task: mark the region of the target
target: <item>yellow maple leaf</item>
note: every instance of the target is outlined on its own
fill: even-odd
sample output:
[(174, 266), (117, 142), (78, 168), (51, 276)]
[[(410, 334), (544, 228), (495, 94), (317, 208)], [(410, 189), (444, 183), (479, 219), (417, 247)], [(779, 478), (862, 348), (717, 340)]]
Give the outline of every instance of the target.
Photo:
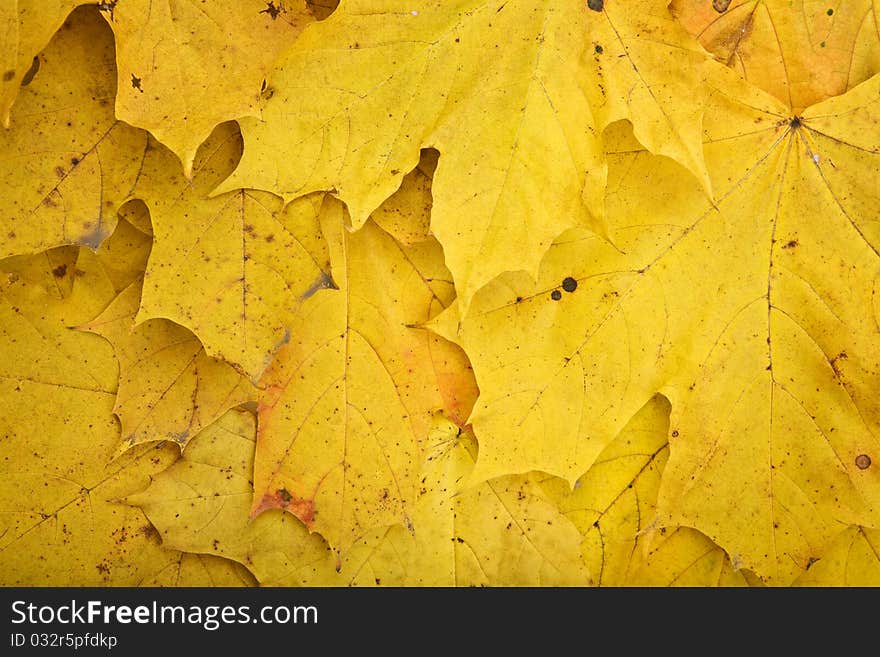
[(458, 348), (414, 325), (426, 321), (451, 301), (451, 291), (441, 249), (435, 240), (407, 251), (371, 222), (353, 234), (343, 228), (341, 204), (327, 198), (331, 211), (322, 212), (322, 225), (330, 248), (333, 278), (339, 289), (322, 291), (306, 301), (291, 328), (291, 341), (282, 348), (260, 383), (259, 436), (255, 472), (255, 514), (267, 508), (284, 508), (298, 517), (312, 530), (321, 533), (340, 553), (374, 527), (407, 522), (407, 506), (414, 500), (422, 447), (434, 410), (447, 408), (450, 416), (464, 422), (475, 394), (468, 363)]
[(5, 586), (136, 585), (167, 583), (176, 585), (241, 584), (245, 582), (234, 564), (226, 561), (195, 567), (182, 554), (161, 548), (156, 532), (141, 512), (119, 503), (119, 498), (146, 486), (151, 475), (158, 473), (178, 456), (173, 445), (142, 446), (113, 461), (119, 431), (112, 413), (115, 388), (116, 364), (109, 345), (97, 336), (68, 329), (69, 322), (92, 310), (85, 306), (70, 307), (71, 291), (66, 279), (72, 278), (77, 249), (67, 248), (55, 253), (0, 260), (0, 376), (0, 529), (0, 584)]
[(563, 479), (549, 477), (542, 480), (541, 485), (563, 514), (575, 524), (583, 536), (582, 547), (583, 559), (601, 586), (713, 586), (746, 585), (744, 574), (737, 572), (723, 550), (702, 534), (689, 528), (655, 529), (656, 503), (662, 475), (669, 453), (667, 441), (670, 405), (662, 396), (655, 396), (632, 418), (617, 437), (605, 448), (591, 468), (576, 483), (572, 490)]
[(246, 379), (226, 363), (207, 356), (201, 344), (189, 330), (163, 319), (152, 319), (135, 326), (134, 319), (139, 307), (144, 271), (152, 242), (147, 235), (135, 229), (126, 220), (120, 220), (114, 232), (94, 255), (84, 249), (76, 262), (80, 275), (91, 275), (88, 285), (76, 285), (71, 304), (82, 304), (80, 297), (88, 291), (103, 290), (102, 277), (112, 286), (115, 298), (96, 317), (80, 327), (103, 336), (113, 345), (120, 369), (119, 383), (114, 411), (122, 424), (121, 450), (140, 443), (161, 440), (173, 440), (182, 446), (203, 427), (213, 422), (228, 409), (255, 398), (256, 392)]
[(249, 587), (256, 586), (256, 582), (250, 571), (236, 562), (212, 555), (193, 554), (166, 549), (163, 551), (168, 557), (166, 565), (138, 582), (137, 586), (148, 587), (152, 586), (161, 587)]
[(247, 568), (261, 585), (316, 586), (339, 583), (335, 558), (325, 541), (316, 534), (311, 534), (296, 518), (280, 510), (270, 510), (251, 520), (249, 513), (254, 490), (252, 481), (255, 445), (255, 423), (252, 413), (230, 410), (216, 422), (207, 427), (192, 440), (180, 459), (153, 479), (149, 487), (126, 498), (128, 504), (141, 508), (160, 533), (164, 546), (187, 553), (217, 555), (236, 561)]
[(81, 4), (81, 0), (18, 0), (0, 5), (0, 122), (8, 129), (11, 124), (11, 108), (19, 93), (20, 86), (29, 84), (28, 77), (32, 78), (43, 64), (37, 56), (64, 22), (68, 15), (77, 5)]
[(143, 277), (152, 244), (149, 235), (136, 228), (124, 217), (128, 214), (120, 211), (119, 220), (113, 233), (103, 242), (98, 250), (94, 252), (81, 247), (77, 260), (80, 267), (89, 270), (78, 273), (80, 277), (89, 272), (95, 276), (85, 284), (75, 286), (74, 293), (84, 288), (98, 289), (104, 287), (94, 277), (104, 277), (115, 293), (118, 294)]
[(73, 13), (40, 56), (40, 70), (20, 94), (17, 119), (11, 128), (0, 133), (0, 257), (33, 253), (62, 244), (83, 244), (95, 249), (112, 231), (116, 221), (116, 211), (131, 191), (143, 160), (147, 134), (116, 120), (112, 107), (115, 89), (112, 35), (100, 19), (87, 7)]
[[(706, 114), (706, 159), (720, 200), (713, 206), (676, 163), (649, 155), (631, 138), (619, 136), (606, 194), (615, 248), (583, 232), (569, 231), (548, 253), (537, 282), (509, 273), (479, 292), (456, 338), (471, 358), (482, 394), (471, 419), (481, 445), (476, 480), (512, 471), (543, 470), (574, 482), (643, 403), (659, 390), (672, 401), (671, 458), (665, 470), (658, 504), (664, 524), (694, 526), (725, 548), (739, 564), (774, 582), (790, 582), (848, 522), (876, 522), (880, 514), (880, 471), (870, 465), (878, 453), (878, 327), (874, 304), (878, 264), (876, 180), (880, 163), (876, 137), (879, 77), (793, 117), (783, 105), (720, 69), (721, 85)], [(437, 326), (453, 338), (458, 320), (452, 308)]]
[(132, 125), (146, 129), (180, 158), (186, 175), (190, 176), (197, 149), (219, 123), (245, 116), (256, 116), (264, 79), (277, 55), (294, 41), (302, 29), (313, 20), (303, 0), (286, 0), (269, 4), (261, 0), (214, 0), (207, 4), (176, 0), (158, 3), (147, 0), (124, 0), (120, 2), (104, 3), (103, 14), (115, 33), (118, 72), (117, 117)]
[(302, 198), (282, 208), (281, 200), (268, 193), (244, 189), (207, 199), (206, 193), (231, 170), (241, 153), (241, 137), (234, 123), (220, 125), (204, 144), (195, 163), (193, 182), (185, 180), (171, 153), (156, 143), (148, 154), (134, 196), (144, 200), (150, 211), (154, 243), (144, 280), (143, 296), (136, 322), (157, 318), (166, 318), (191, 330), (201, 341), (209, 355), (231, 363), (254, 380), (258, 379), (279, 347), (289, 339), (289, 325), (299, 304), (319, 290), (333, 285), (318, 221), (321, 195)]
[(591, 468), (571, 488), (566, 481), (557, 477), (546, 477), (540, 483), (561, 512), (573, 522), (583, 536), (582, 556), (601, 586), (617, 586), (639, 583), (631, 579), (632, 572), (640, 565), (640, 534), (648, 528), (654, 517), (661, 473), (668, 457), (667, 443), (669, 402), (658, 395), (643, 407), (601, 454)]
[(190, 331), (167, 320), (155, 318), (136, 325), (134, 321), (141, 295), (142, 281), (136, 281), (123, 290), (100, 315), (83, 327), (107, 338), (113, 345), (120, 369), (119, 387), (114, 410), (122, 425), (121, 449), (145, 442), (171, 440), (183, 446), (205, 426), (213, 422), (230, 408), (255, 398), (256, 391), (245, 378), (226, 363), (209, 357), (199, 341)]
[(462, 486), (474, 464), (477, 445), (472, 436), (439, 414), (428, 436), (431, 445), (421, 472), (419, 496), (410, 513), (408, 526), (397, 525), (378, 530), (354, 546), (343, 559), (340, 570), (342, 581), (349, 585), (418, 586), (586, 586), (595, 583), (580, 556), (581, 536), (575, 526), (542, 490), (538, 474), (504, 476), (465, 490)]
[[(242, 186), (271, 190), (289, 200), (316, 190), (332, 191), (347, 204), (356, 229), (396, 189), (403, 175), (417, 164), (420, 147), (435, 147), (441, 154), (433, 185), (432, 231), (442, 244), (464, 307), (478, 289), (502, 271), (523, 269), (533, 273), (552, 240), (570, 226), (587, 225), (602, 233), (604, 166), (600, 132), (608, 122), (629, 117), (647, 146), (684, 162), (709, 187), (700, 145), (703, 52), (673, 19), (659, 0), (640, 0), (635, 6), (611, 0), (595, 11), (581, 0), (558, 2), (480, 2), (468, 0), (415, 7), (412, 3), (357, 0), (343, 4), (325, 21), (312, 25), (280, 60), (271, 76), (262, 118), (241, 121), (247, 147), (242, 163), (220, 191)], [(671, 70), (667, 62), (673, 57), (682, 63)]]
[[(153, 235), (152, 224), (149, 212), (149, 209), (141, 199), (131, 199), (120, 207), (118, 214), (119, 217), (145, 235), (152, 237)], [(143, 269), (139, 272), (142, 273)]]
[(630, 583), (640, 586), (705, 586), (728, 587), (763, 586), (762, 581), (747, 570), (741, 570), (730, 558), (724, 550), (700, 532), (687, 527), (662, 528), (653, 536), (647, 553), (641, 557), (631, 575)]
[(533, 476), (508, 476), (456, 495), (458, 484), (473, 463), (473, 441), (447, 420), (438, 416), (430, 436), (434, 444), (421, 480), (423, 491), (412, 513), (411, 528), (400, 525), (380, 529), (361, 540), (338, 563), (323, 540), (286, 514), (274, 509), (249, 520), (254, 448), (254, 423), (248, 415), (231, 412), (191, 441), (181, 460), (155, 478), (149, 489), (126, 500), (142, 508), (159, 529), (166, 544), (180, 550), (226, 556), (248, 566), (262, 585), (402, 586), (501, 585), (586, 585), (590, 579), (579, 558), (580, 534), (543, 495)]
[(433, 176), (437, 165), (439, 154), (435, 149), (424, 149), (418, 166), (405, 176), (399, 189), (371, 214), (371, 220), (402, 244), (409, 246), (428, 240), (431, 236), (430, 223), (432, 203), (431, 189)]
[(880, 30), (876, 0), (861, 0), (831, 3), (782, 0), (743, 0), (708, 2), (701, 0), (673, 0), (669, 7), (682, 23), (720, 61), (738, 71), (743, 77), (787, 103), (794, 113), (831, 96), (838, 95), (866, 80), (880, 70)]
[(793, 586), (822, 586), (867, 586), (876, 587), (880, 585), (880, 533), (877, 529), (853, 526), (843, 531), (826, 550), (822, 557), (809, 564), (809, 568), (794, 581)]

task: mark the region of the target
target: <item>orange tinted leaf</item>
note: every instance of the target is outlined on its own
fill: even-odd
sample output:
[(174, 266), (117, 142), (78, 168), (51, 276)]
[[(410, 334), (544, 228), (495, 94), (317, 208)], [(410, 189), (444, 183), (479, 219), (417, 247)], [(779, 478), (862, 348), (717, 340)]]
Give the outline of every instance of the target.
[(740, 73), (743, 77), (787, 103), (795, 113), (828, 97), (841, 94), (880, 71), (880, 30), (877, 0), (865, 0), (828, 3), (799, 0), (738, 0), (722, 3), (712, 3), (701, 0), (674, 0), (669, 7), (681, 22), (717, 59)]
[(466, 417), (475, 391), (467, 362), (460, 350), (415, 325), (424, 322), (449, 302), (448, 292), (423, 272), (443, 269), (440, 246), (433, 242), (428, 253), (405, 250), (371, 222), (353, 234), (343, 229), (340, 205), (332, 203), (323, 218), (337, 289), (322, 291), (307, 300), (291, 330), (291, 342), (282, 349), (260, 384), (266, 391), (260, 403), (258, 444), (255, 471), (255, 513), (267, 508), (283, 508), (295, 514), (312, 530), (321, 533), (336, 550), (343, 551), (374, 527), (408, 522), (408, 506), (414, 501), (422, 448), (435, 410), (450, 406), (452, 416)]

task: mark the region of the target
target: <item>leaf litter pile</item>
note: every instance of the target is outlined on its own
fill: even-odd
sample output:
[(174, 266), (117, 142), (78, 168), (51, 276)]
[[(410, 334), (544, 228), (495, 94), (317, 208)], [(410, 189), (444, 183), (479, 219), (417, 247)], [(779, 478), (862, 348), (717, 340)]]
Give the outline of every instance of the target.
[(452, 0), (232, 1), (4, 2), (0, 15), (0, 305), (0, 569), (2, 585), (227, 586), (452, 586), (879, 585), (880, 579), (880, 41), (876, 3), (674, 0)]

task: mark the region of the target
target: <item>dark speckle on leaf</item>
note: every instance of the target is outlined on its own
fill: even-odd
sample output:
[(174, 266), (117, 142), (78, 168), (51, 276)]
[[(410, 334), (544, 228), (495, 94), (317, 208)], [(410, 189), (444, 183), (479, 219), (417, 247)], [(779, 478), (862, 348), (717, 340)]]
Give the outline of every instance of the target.
[(32, 81), (40, 68), (40, 61), (39, 57), (34, 57), (31, 66), (28, 71), (24, 75), (20, 84), (24, 87), (28, 86)]
[(267, 13), (274, 21), (284, 10), (280, 3), (277, 7), (274, 2), (270, 1), (271, 2), (266, 3), (267, 7), (258, 13)]
[(571, 277), (566, 277), (562, 283), (562, 287), (565, 291), (570, 293), (575, 291), (578, 285), (577, 281)]
[(724, 13), (728, 8), (732, 0), (713, 0), (712, 7), (719, 13)]
[(558, 290), (553, 290), (551, 293), (551, 298), (555, 301), (559, 301), (562, 297), (562, 293), (557, 289)]
[(599, 12), (603, 10), (604, 6), (604, 0), (588, 0), (587, 5), (591, 10)]
[(862, 470), (869, 468), (872, 462), (871, 458), (866, 454), (861, 454), (856, 457), (855, 462), (858, 468)]

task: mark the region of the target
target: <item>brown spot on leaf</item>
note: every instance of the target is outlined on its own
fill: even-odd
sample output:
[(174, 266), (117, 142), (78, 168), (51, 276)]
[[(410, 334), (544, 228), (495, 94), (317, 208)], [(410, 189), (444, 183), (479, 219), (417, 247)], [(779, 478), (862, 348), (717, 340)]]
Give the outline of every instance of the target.
[(551, 298), (555, 301), (561, 300), (562, 296), (562, 293), (557, 289), (558, 290), (553, 290), (551, 293)]
[(142, 93), (143, 93), (143, 90), (141, 86), (142, 79), (131, 73), (131, 86), (135, 89)]
[(587, 4), (589, 8), (594, 11), (601, 12), (604, 7), (604, 0), (588, 0)]
[(39, 57), (34, 57), (32, 63), (30, 67), (23, 77), (21, 83), (22, 88), (28, 86), (32, 81), (40, 68), (40, 61)]
[(866, 454), (861, 454), (856, 457), (855, 462), (856, 465), (859, 469), (864, 470), (870, 467), (872, 462), (871, 458)]
[(789, 240), (786, 244), (781, 247), (784, 249), (789, 249), (797, 247), (799, 243), (797, 239), (791, 239), (793, 240)]
[(64, 168), (60, 166), (56, 166), (54, 170), (55, 174), (59, 177), (63, 177), (64, 176), (66, 172)]
[(802, 124), (801, 119), (799, 116), (795, 116), (790, 120), (789, 124), (791, 128), (795, 129), (799, 128)]
[(61, 278), (65, 276), (67, 272), (67, 264), (61, 264), (52, 270), (52, 274), (57, 278)]
[(282, 13), (284, 12), (284, 7), (279, 2), (279, 6), (275, 6), (274, 1), (267, 2), (267, 7), (258, 13), (267, 13), (274, 21)]
[(680, 435), (679, 434), (678, 430), (673, 430), (671, 433), (671, 437), (676, 438)]
[(7, 82), (13, 79), (15, 75), (15, 71), (11, 69), (6, 71), (5, 71), (3, 75), (3, 82)]
[(562, 283), (562, 287), (565, 291), (570, 293), (574, 292), (577, 288), (578, 284), (574, 278), (570, 277), (566, 277)]
[(724, 13), (728, 8), (732, 0), (713, 0), (712, 5), (716, 12), (720, 13)]

